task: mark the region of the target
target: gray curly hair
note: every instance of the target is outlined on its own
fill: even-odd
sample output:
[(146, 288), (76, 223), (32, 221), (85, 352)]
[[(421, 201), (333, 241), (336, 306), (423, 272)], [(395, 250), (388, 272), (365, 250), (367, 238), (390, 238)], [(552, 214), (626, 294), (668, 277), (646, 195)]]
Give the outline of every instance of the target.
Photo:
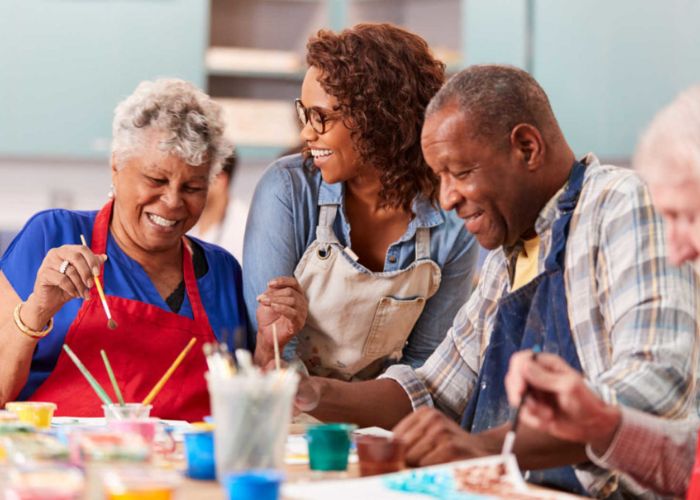
[(700, 180), (700, 84), (685, 90), (656, 115), (642, 136), (636, 150), (633, 162), (634, 166), (648, 182), (666, 185), (679, 185), (690, 179)]
[(206, 94), (190, 83), (179, 79), (160, 79), (141, 82), (130, 96), (116, 106), (114, 111), (112, 149), (118, 168), (123, 161), (138, 154), (138, 149), (144, 146), (147, 139), (146, 131), (154, 130), (162, 133), (164, 137), (159, 143), (159, 149), (164, 152), (176, 155), (189, 165), (198, 166), (210, 162), (210, 180), (220, 172), (225, 159), (232, 154), (233, 146), (224, 137), (224, 125), (221, 115), (221, 107)]

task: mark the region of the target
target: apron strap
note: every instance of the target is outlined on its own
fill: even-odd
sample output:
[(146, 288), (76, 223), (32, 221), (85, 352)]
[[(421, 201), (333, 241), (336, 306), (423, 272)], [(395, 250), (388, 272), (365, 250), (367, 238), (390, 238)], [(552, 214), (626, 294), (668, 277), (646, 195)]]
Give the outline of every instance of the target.
[(421, 227), (416, 230), (415, 252), (416, 260), (430, 259), (430, 228), (426, 227)]
[(213, 334), (213, 331), (201, 299), (194, 269), (193, 256), (192, 251), (185, 237), (183, 235), (182, 242), (183, 278), (185, 285), (185, 289), (191, 305), (194, 321), (202, 328), (209, 331)]
[(316, 237), (319, 242), (326, 243), (340, 243), (333, 229), (333, 225), (337, 214), (338, 205), (334, 204), (329, 205), (320, 205), (319, 220), (316, 230)]
[(92, 251), (97, 254), (101, 254), (106, 253), (107, 237), (109, 230), (109, 225), (112, 213), (114, 200), (110, 199), (102, 208), (98, 213), (94, 222), (90, 246)]
[(557, 207), (560, 213), (559, 217), (554, 223), (552, 229), (552, 241), (550, 251), (545, 260), (545, 270), (549, 271), (556, 270), (563, 270), (570, 223), (580, 195), (582, 190), (586, 166), (579, 161), (575, 161), (571, 171), (568, 184), (564, 192), (557, 203)]

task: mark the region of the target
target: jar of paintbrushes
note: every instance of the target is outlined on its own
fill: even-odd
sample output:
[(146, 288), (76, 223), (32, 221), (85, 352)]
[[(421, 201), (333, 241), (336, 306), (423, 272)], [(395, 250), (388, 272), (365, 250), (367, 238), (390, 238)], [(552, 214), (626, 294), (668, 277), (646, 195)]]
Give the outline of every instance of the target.
[(221, 482), (229, 473), (254, 469), (281, 469), (284, 464), (284, 450), (292, 413), (292, 405), (299, 380), (299, 374), (293, 369), (280, 368), (266, 373), (253, 366), (249, 351), (237, 349), (235, 358), (237, 363), (233, 363), (233, 357), (224, 352), (210, 349), (208, 355), (209, 372), (206, 376), (212, 404), (212, 414), (215, 424), (214, 436), (217, 477)]

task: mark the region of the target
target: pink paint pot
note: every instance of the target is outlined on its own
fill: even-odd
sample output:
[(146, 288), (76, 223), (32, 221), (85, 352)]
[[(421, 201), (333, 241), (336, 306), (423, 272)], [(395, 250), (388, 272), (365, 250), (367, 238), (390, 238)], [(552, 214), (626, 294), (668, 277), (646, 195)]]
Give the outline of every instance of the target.
[(127, 433), (139, 435), (149, 447), (153, 445), (157, 431), (157, 427), (159, 423), (159, 419), (155, 418), (147, 418), (143, 419), (135, 419), (111, 420), (106, 423), (109, 430), (120, 433)]

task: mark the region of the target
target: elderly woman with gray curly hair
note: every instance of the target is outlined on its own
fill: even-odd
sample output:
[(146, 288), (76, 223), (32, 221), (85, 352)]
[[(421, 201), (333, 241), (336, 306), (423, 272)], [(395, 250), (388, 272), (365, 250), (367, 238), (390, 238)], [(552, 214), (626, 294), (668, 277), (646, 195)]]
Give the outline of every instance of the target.
[[(249, 347), (245, 333), (234, 339), (234, 333), (245, 328), (247, 320), (241, 289), (241, 268), (233, 257), (221, 248), (183, 235), (197, 222), (205, 204), (209, 181), (220, 171), (223, 161), (233, 150), (224, 138), (219, 106), (189, 82), (166, 79), (140, 83), (135, 92), (115, 108), (111, 169), (113, 187), (111, 198), (100, 211), (80, 212), (58, 209), (43, 211), (31, 218), (0, 261), (0, 405), (12, 399), (56, 402), (58, 415), (101, 416), (100, 401), (62, 348), (67, 344), (109, 394), (111, 386), (99, 352), (105, 349), (126, 402), (141, 402), (193, 336), (199, 341), (154, 400), (152, 413), (162, 418), (200, 419), (210, 411), (204, 375), (206, 365), (201, 346), (206, 342), (227, 341), (231, 347)], [(95, 283), (103, 283), (107, 306), (104, 310)], [(114, 320), (108, 326), (107, 308)], [(81, 234), (88, 244), (81, 245)]]

